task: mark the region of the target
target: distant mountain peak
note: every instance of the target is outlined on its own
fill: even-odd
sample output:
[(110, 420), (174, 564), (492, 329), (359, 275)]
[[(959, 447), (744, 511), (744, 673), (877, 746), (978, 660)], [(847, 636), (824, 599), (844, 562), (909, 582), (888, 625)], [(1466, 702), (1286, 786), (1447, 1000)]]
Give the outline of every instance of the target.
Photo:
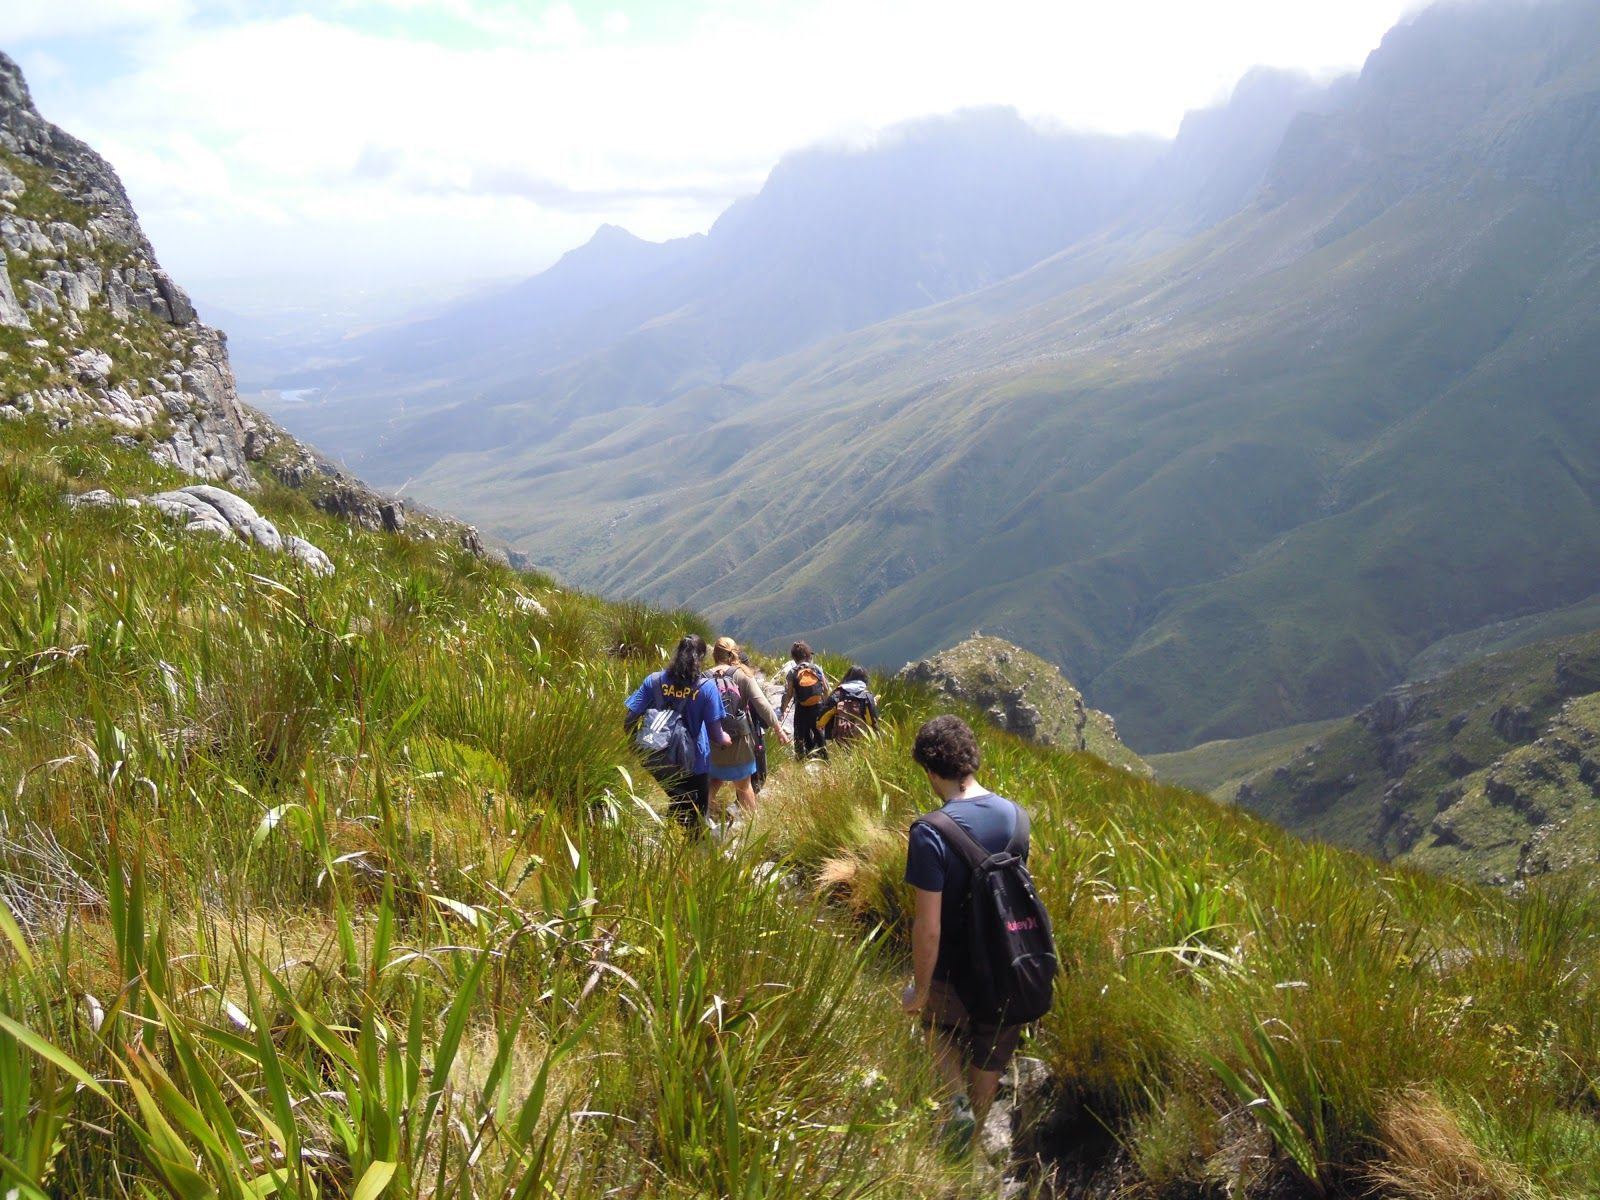
[(617, 224), (606, 223), (599, 226), (587, 242), (563, 254), (558, 264), (568, 266), (581, 265), (626, 263), (659, 247), (660, 243), (649, 242)]
[(589, 246), (634, 245), (644, 244), (644, 240), (623, 227), (612, 223), (604, 223), (599, 226), (586, 244)]

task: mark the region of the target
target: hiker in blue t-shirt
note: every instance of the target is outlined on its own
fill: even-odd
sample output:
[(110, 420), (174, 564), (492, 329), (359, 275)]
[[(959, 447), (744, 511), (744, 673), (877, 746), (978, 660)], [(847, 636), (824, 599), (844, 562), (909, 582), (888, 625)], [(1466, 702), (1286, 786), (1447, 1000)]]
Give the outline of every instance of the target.
[[(981, 1127), (997, 1092), (999, 1081), (1020, 1040), (1022, 1025), (999, 1027), (972, 1020), (957, 991), (966, 973), (980, 968), (968, 944), (968, 909), (971, 869), (962, 854), (948, 847), (938, 831), (922, 820), (911, 829), (905, 877), (914, 890), (913, 955), (914, 979), (901, 998), (906, 1012), (920, 1014), (937, 1069), (954, 1098), (947, 1134), (953, 1147), (964, 1150)], [(1005, 849), (1017, 828), (1019, 806), (980, 787), (974, 778), (981, 761), (976, 736), (962, 719), (948, 714), (926, 722), (917, 733), (911, 756), (925, 772), (947, 815), (991, 853)]]
[(632, 729), (649, 709), (672, 709), (681, 714), (696, 752), (690, 773), (660, 780), (668, 796), (670, 813), (687, 828), (698, 831), (705, 823), (709, 797), (708, 774), (711, 745), (726, 746), (733, 740), (721, 729), (725, 709), (715, 684), (703, 673), (702, 666), (708, 648), (703, 638), (692, 633), (681, 638), (670, 666), (648, 676), (626, 702), (628, 729)]

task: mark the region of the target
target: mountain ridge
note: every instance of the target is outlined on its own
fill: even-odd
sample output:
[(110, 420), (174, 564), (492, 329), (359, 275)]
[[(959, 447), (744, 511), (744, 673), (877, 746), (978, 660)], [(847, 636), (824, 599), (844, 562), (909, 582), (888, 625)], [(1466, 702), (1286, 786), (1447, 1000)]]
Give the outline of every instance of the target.
[[(1584, 265), (1600, 238), (1597, 177), (1582, 135), (1600, 109), (1595, 14), (1571, 0), (1536, 5), (1455, 4), (1430, 9), (1392, 30), (1358, 76), (1326, 87), (1263, 76), (1235, 95), (1236, 138), (1191, 120), (1186, 153), (1235, 144), (1256, 150), (1193, 173), (1195, 204), (1156, 203), (1142, 223), (1107, 226), (990, 286), (728, 371), (672, 321), (520, 386), (396, 429), (378, 453), (422, 495), (481, 519), (560, 574), (607, 591), (703, 607), (761, 644), (801, 633), (882, 665), (914, 659), (979, 626), (1043, 652), (1119, 720), (1136, 748), (1158, 750), (1348, 713), (1403, 675), (1412, 656), (1439, 639), (1500, 620), (1565, 607), (1600, 590), (1600, 578), (1578, 550), (1599, 532), (1591, 498), (1596, 434), (1584, 402), (1598, 286)], [(1231, 195), (1237, 211), (1195, 228), (1209, 195)], [(1552, 534), (1525, 550), (1531, 529)]]

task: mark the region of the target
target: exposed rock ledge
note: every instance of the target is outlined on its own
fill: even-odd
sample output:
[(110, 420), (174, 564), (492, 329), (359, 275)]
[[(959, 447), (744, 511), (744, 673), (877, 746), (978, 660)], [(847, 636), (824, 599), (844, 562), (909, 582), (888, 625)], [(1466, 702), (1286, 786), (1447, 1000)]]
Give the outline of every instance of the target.
[(157, 461), (235, 493), (256, 491), (266, 472), (307, 494), (318, 507), (358, 525), (423, 540), (442, 539), (478, 554), (486, 552), (476, 529), (377, 492), (302, 444), (271, 420), (240, 402), (223, 333), (202, 323), (183, 288), (162, 269), (112, 166), (92, 148), (40, 116), (16, 62), (0, 52), (0, 422), (33, 414), (58, 429), (104, 422), (117, 428), (119, 441), (145, 448)]
[(1146, 776), (1152, 773), (1147, 763), (1120, 741), (1113, 718), (1086, 705), (1081, 694), (1053, 664), (998, 637), (977, 635), (928, 659), (906, 664), (897, 677), (932, 687), (955, 700), (982, 708), (997, 727), (1035, 742), (1094, 753), (1109, 762)]
[(316, 575), (325, 576), (334, 573), (334, 564), (324, 552), (309, 541), (294, 535), (283, 536), (272, 522), (263, 517), (245, 499), (223, 489), (208, 485), (193, 485), (143, 498), (119, 498), (102, 489), (66, 496), (63, 501), (73, 507), (151, 507), (166, 517), (184, 522), (185, 531), (240, 539), (272, 552), (285, 553)]

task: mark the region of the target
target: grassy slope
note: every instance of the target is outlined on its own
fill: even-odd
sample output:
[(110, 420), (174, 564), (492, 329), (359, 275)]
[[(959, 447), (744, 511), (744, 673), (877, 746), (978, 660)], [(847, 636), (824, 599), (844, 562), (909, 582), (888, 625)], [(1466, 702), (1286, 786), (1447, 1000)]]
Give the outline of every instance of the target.
[(1294, 757), (1297, 752), (1343, 725), (1342, 718), (1287, 727), (1246, 738), (1208, 742), (1184, 751), (1150, 757), (1149, 762), (1158, 778), (1205, 793), (1222, 802), (1231, 802), (1239, 784)]
[[(280, 1195), (409, 1194), (686, 1196), (967, 1195), (993, 1188), (939, 1162), (923, 1057), (894, 1003), (904, 961), (903, 829), (928, 798), (906, 745), (931, 699), (900, 684), (882, 683), (886, 738), (820, 769), (781, 773), (744, 852), (720, 855), (659, 824), (653, 786), (631, 783), (619, 701), (685, 619), (596, 603), (436, 544), (352, 531), (269, 486), (264, 511), (329, 550), (339, 573), (318, 581), (244, 545), (189, 539), (146, 510), (67, 511), (58, 500), (66, 488), (148, 489), (165, 480), (138, 452), (25, 424), (0, 429), (0, 657), (6, 665), (0, 697), (0, 879), (22, 927), (0, 929), (0, 1169), (7, 1187), (43, 1183), (54, 1194), (246, 1194), (243, 1181), (275, 1170)], [(1336, 1194), (1366, 1194), (1369, 1172), (1477, 1171), (1553, 1198), (1600, 1188), (1600, 1131), (1588, 1097), (1600, 1064), (1600, 909), (1558, 892), (1516, 903), (1293, 839), (1246, 816), (1097, 762), (984, 732), (986, 780), (1035, 812), (1035, 866), (1071, 969), (1033, 1047), (1054, 1073), (1052, 1110), (1033, 1147), (1066, 1174), (1088, 1162), (1175, 1196), (1202, 1187), (1303, 1190), (1302, 1170)], [(1455, 1137), (1450, 1153), (1419, 1153), (1418, 1122)]]
[(1600, 629), (1600, 597), (1592, 597), (1571, 606), (1497, 623), (1442, 639), (1415, 657), (1407, 668), (1407, 680), (1425, 680), (1449, 673), (1479, 658), (1539, 642), (1562, 638)]

